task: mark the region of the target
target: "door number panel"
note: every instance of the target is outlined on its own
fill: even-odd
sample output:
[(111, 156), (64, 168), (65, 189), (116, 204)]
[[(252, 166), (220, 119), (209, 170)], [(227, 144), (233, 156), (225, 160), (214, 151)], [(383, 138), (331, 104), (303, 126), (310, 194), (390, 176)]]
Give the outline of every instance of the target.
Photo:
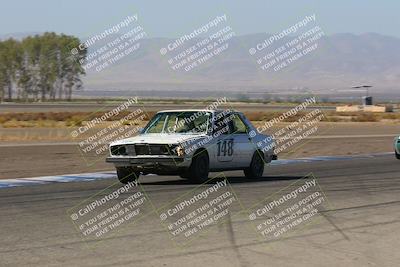
[(224, 139), (226, 140), (221, 140), (217, 142), (217, 160), (220, 161), (231, 161), (233, 160), (234, 148), (234, 139)]

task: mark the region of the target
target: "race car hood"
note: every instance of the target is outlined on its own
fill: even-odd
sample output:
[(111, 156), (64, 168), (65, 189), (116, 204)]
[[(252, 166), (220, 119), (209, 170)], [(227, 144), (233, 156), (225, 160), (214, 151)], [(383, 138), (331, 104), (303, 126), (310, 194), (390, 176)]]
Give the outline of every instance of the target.
[(116, 141), (111, 143), (110, 145), (129, 144), (143, 144), (141, 143), (148, 144), (177, 144), (191, 140), (200, 139), (206, 137), (206, 135), (202, 134), (162, 134), (156, 133), (154, 134), (144, 134), (138, 135), (134, 137), (129, 138)]

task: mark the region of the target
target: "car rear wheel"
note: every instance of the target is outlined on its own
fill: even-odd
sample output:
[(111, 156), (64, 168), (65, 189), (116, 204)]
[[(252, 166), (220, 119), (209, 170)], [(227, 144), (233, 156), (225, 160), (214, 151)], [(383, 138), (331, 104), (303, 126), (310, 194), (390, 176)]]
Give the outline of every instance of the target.
[(199, 152), (196, 152), (194, 157), (193, 157), (191, 165), (188, 171), (188, 176), (191, 181), (198, 183), (202, 183), (208, 180), (209, 170), (209, 158), (206, 150), (203, 150)]
[(262, 153), (258, 151), (256, 151), (253, 155), (252, 160), (249, 167), (243, 170), (246, 177), (247, 178), (258, 178), (262, 177), (264, 170), (264, 161), (262, 157)]
[(395, 152), (396, 158), (399, 159), (400, 159), (400, 154), (396, 152), (398, 151), (395, 151)]
[(136, 172), (132, 167), (116, 167), (117, 174), (118, 178), (121, 183), (126, 184), (131, 182), (135, 182), (138, 178), (140, 174), (137, 170)]

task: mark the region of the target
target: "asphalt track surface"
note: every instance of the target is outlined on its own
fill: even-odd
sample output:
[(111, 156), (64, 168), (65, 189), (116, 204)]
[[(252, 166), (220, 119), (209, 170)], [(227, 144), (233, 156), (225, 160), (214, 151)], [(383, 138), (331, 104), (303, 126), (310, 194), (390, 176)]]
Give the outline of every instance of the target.
[[(121, 226), (110, 235), (98, 238), (84, 239), (78, 231), (68, 213), (71, 208), (98, 193), (94, 198), (105, 196), (104, 189), (113, 190), (121, 187), (114, 178), (85, 182), (53, 183), (42, 185), (7, 188), (0, 189), (0, 266), (280, 266), (400, 266), (400, 256), (398, 250), (400, 243), (400, 162), (391, 155), (387, 154), (379, 156), (341, 160), (302, 162), (270, 166), (266, 168), (263, 178), (256, 180), (244, 179), (241, 172), (223, 172), (242, 207), (234, 205), (221, 224), (211, 226), (200, 236), (184, 246), (176, 243), (161, 222), (159, 215), (170, 202), (181, 196), (190, 192), (199, 186), (174, 176), (146, 176), (141, 178), (140, 187), (145, 193), (150, 205), (143, 206), (141, 219)], [(311, 174), (315, 177), (327, 201), (319, 213), (306, 224), (297, 227), (276, 239), (265, 239), (255, 231), (254, 223), (262, 223), (261, 219), (250, 221), (248, 215), (254, 205), (273, 195), (286, 193), (288, 186)], [(120, 199), (127, 199), (133, 192), (121, 194)], [(207, 189), (217, 183), (200, 186)]]

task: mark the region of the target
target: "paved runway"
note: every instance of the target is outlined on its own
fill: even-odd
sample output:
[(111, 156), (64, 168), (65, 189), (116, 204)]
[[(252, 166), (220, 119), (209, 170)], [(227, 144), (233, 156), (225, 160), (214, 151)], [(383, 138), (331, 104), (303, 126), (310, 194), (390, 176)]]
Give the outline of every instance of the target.
[[(88, 181), (52, 182), (31, 186), (0, 188), (0, 227), (1, 231), (0, 254), (0, 266), (341, 266), (400, 266), (400, 256), (398, 250), (400, 243), (400, 163), (391, 153), (372, 156), (311, 160), (301, 160), (267, 167), (263, 178), (258, 180), (244, 179), (241, 172), (212, 173), (212, 176), (226, 177), (229, 185), (225, 188), (235, 200), (219, 223), (208, 225), (192, 236), (175, 236), (170, 232), (172, 216), (165, 221), (160, 219), (164, 213), (176, 208), (175, 204), (193, 197), (199, 192), (221, 185), (224, 179), (217, 179), (209, 184), (200, 186), (176, 177), (144, 176), (138, 186), (120, 194), (118, 198), (108, 200), (106, 204), (113, 210), (121, 211), (117, 205), (141, 194), (145, 201), (140, 207), (140, 213), (120, 225), (115, 224), (111, 231), (98, 237), (89, 234), (85, 236), (79, 227), (81, 222), (75, 221), (72, 215), (77, 211), (98, 200), (98, 210), (86, 211), (103, 220), (100, 210), (101, 200), (120, 189), (121, 185), (114, 179), (105, 178)], [(277, 200), (304, 182), (316, 180), (318, 186), (300, 194), (299, 199), (309, 193), (318, 191), (324, 198), (324, 203), (319, 207), (316, 215), (275, 238), (260, 235), (257, 227), (263, 223), (266, 217), (250, 218), (252, 214), (264, 205), (266, 199)], [(278, 215), (275, 210), (271, 210), (268, 218)], [(204, 198), (198, 202), (206, 203)], [(292, 214), (285, 214), (286, 219)], [(301, 216), (312, 213), (308, 211)]]

